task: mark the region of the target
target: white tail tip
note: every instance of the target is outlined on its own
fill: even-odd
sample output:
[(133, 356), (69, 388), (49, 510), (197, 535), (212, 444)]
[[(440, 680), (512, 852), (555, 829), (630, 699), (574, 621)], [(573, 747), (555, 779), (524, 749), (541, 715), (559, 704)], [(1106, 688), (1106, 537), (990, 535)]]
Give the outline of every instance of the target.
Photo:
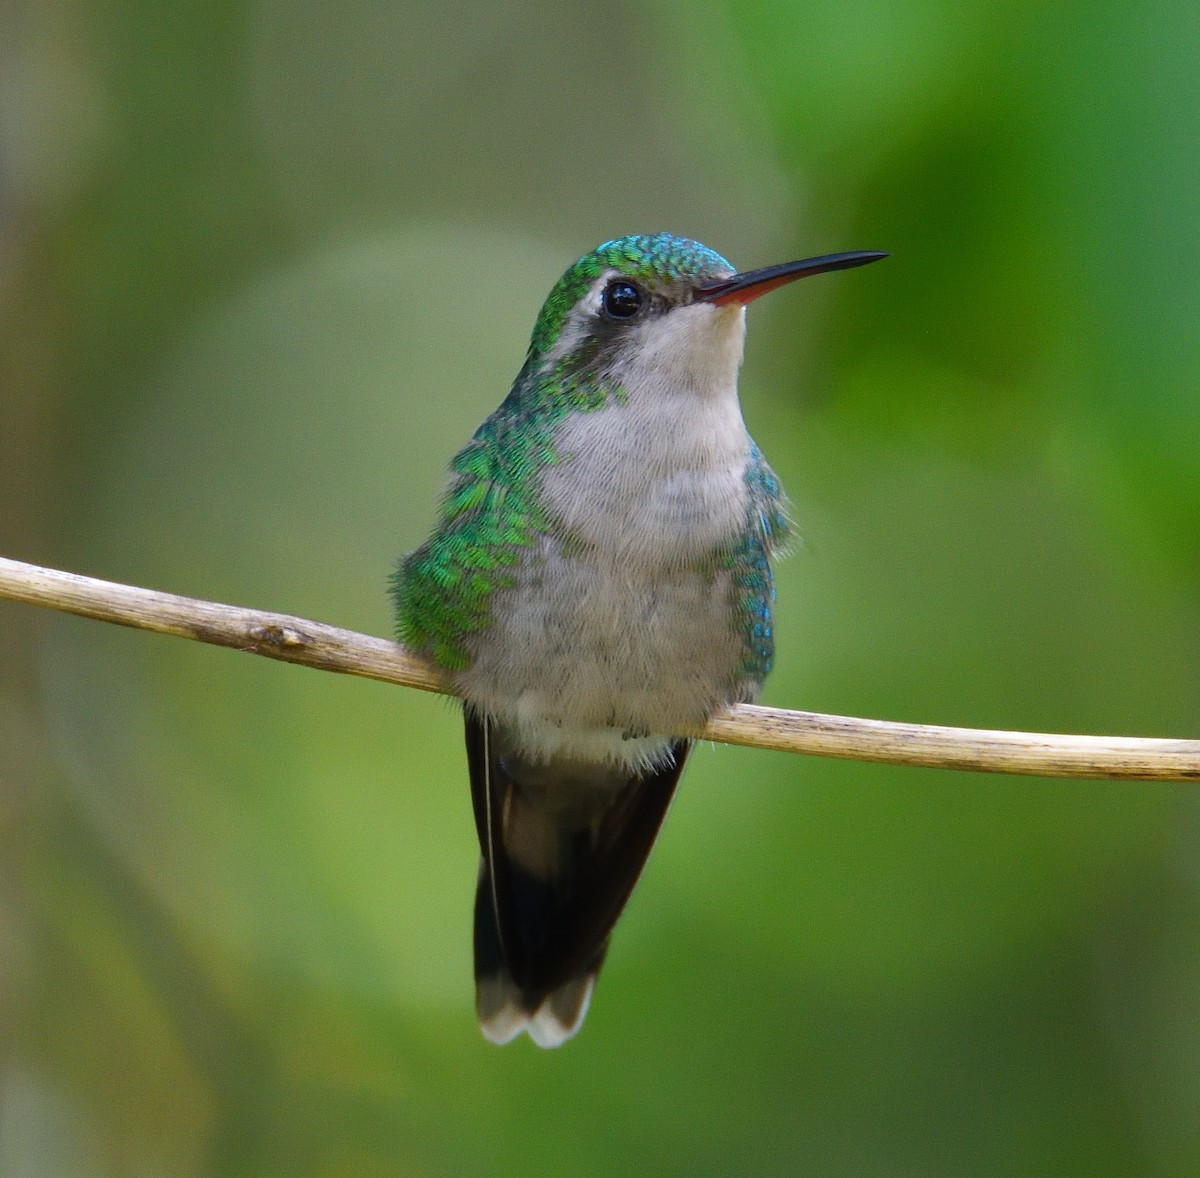
[(536, 1045), (542, 1048), (558, 1048), (579, 1031), (588, 1008), (595, 980), (595, 974), (587, 974), (568, 982), (546, 996), (531, 1013), (523, 1003), (521, 993), (506, 973), (477, 980), (477, 1009), (482, 1033), (492, 1044), (505, 1045), (524, 1031)]

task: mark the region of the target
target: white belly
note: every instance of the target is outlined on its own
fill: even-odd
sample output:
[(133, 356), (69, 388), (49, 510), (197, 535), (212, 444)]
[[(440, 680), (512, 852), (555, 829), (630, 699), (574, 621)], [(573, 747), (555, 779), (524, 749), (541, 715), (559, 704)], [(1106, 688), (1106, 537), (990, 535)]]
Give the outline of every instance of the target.
[(656, 397), (570, 417), (555, 434), (561, 461), (544, 472), (541, 491), (555, 529), (516, 571), (517, 586), (494, 595), (492, 624), (474, 637), (471, 668), (458, 676), (459, 686), (471, 706), (513, 727), (526, 751), (534, 755), (598, 757), (640, 765), (658, 758), (669, 744), (662, 734), (698, 724), (743, 689), (739, 679), (746, 651), (736, 617), (730, 572), (714, 565), (713, 556), (745, 527), (748, 505), (745, 471), (750, 444), (733, 392), (721, 400), (677, 405)]

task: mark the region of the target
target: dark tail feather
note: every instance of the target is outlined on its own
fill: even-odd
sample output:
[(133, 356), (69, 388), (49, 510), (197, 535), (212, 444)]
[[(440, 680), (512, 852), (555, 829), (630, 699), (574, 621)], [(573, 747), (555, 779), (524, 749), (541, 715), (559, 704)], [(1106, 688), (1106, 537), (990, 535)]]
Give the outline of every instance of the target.
[(580, 1026), (615, 923), (640, 875), (672, 796), (690, 746), (686, 740), (674, 743), (667, 763), (632, 775), (606, 764), (571, 761), (532, 763), (518, 754), (494, 725), (467, 713), (466, 736), (476, 821), (483, 858), (476, 903), (475, 930), (477, 1009), (485, 1036), (505, 1043), (525, 1029), (539, 1046), (558, 1046)]
[(494, 1043), (505, 1044), (525, 1030), (540, 1047), (556, 1047), (576, 1033), (582, 1023), (606, 946), (602, 947), (592, 968), (581, 972), (573, 979), (548, 992), (525, 990), (515, 982), (502, 955), (489, 877), (484, 865), (480, 872), (475, 911), (475, 968), (477, 1013), (483, 1034)]

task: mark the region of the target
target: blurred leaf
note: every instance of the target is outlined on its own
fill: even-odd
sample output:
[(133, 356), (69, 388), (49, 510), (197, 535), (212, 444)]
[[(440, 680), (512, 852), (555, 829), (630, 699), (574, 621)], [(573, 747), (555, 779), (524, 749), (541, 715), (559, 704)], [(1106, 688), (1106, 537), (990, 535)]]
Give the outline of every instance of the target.
[[(889, 248), (888, 263), (794, 288), (752, 308), (743, 393), (747, 421), (792, 494), (802, 545), (780, 569), (775, 704), (966, 724), (1188, 735), (1199, 677), (1196, 217), (1196, 11), (1177, 0), (1127, 7), (862, 2), (444, 6), (387, 0), (66, 4), (51, 0), (0, 16), (0, 407), (5, 531), (27, 556), (106, 576), (389, 632), (386, 573), (429, 526), (449, 456), (508, 389), (543, 293), (577, 253), (619, 233), (665, 228), (697, 236), (747, 266), (833, 249)], [(517, 1173), (1154, 1176), (1195, 1172), (1195, 809), (1185, 789), (947, 775), (699, 748), (659, 847), (618, 932), (583, 1035), (559, 1053), (483, 1044), (470, 1009), (469, 916), (477, 859), (455, 706), (439, 700), (12, 607), (3, 619), (3, 849), (0, 939), (15, 946), (1, 1028), (0, 1170), (26, 1175)]]

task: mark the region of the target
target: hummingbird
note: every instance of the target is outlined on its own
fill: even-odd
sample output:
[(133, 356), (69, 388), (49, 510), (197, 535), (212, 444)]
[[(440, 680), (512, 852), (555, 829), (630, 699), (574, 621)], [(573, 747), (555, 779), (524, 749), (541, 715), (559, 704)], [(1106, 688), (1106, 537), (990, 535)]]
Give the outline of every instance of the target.
[(572, 264), (553, 287), (536, 319), (526, 357), (508, 395), (453, 460), (438, 523), (429, 540), (401, 560), (391, 582), (399, 639), (445, 672), (463, 701), (467, 758), (481, 858), (474, 917), (476, 1008), (483, 1035), (500, 1045), (525, 1032), (540, 1047), (557, 1047), (580, 1029), (614, 927), (652, 849), (692, 744), (679, 732), (696, 731), (725, 704), (755, 700), (773, 660), (773, 560), (789, 532), (781, 484), (746, 430), (737, 396), (747, 303), (804, 276), (863, 265), (888, 256), (878, 250), (832, 254), (739, 273), (719, 254), (692, 239), (661, 233), (611, 239)]

